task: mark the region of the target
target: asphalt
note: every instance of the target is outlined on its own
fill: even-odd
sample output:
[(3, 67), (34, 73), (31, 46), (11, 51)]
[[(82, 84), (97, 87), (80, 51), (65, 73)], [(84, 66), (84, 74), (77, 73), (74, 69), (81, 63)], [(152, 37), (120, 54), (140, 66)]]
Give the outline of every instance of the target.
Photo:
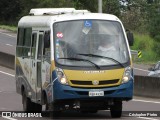
[(0, 28), (0, 51), (6, 53), (13, 55), (15, 55), (15, 51), (16, 41), (16, 33), (10, 32), (11, 31), (1, 30)]
[[(17, 111), (21, 112), (23, 110), (22, 107), (22, 100), (21, 95), (16, 94), (16, 88), (14, 76), (14, 70), (13, 70), (6, 68), (0, 66), (0, 112), (7, 111)], [(160, 114), (160, 100), (158, 99), (151, 98), (147, 98), (133, 97), (135, 98), (131, 101), (127, 102), (123, 102), (123, 115), (121, 119), (118, 120), (120, 120), (128, 119), (133, 120), (145, 119), (156, 120), (160, 119), (160, 115), (157, 117), (139, 117), (137, 116), (131, 117), (132, 114), (140, 113), (145, 114), (147, 111), (147, 113), (151, 113)], [(16, 36), (16, 34), (8, 31), (2, 30), (0, 30), (0, 51), (3, 52), (10, 54), (15, 54)], [(70, 111), (62, 113), (60, 119), (98, 119), (96, 120), (103, 119), (110, 119), (115, 120), (111, 118), (109, 111), (100, 111), (96, 114), (84, 114), (77, 112), (73, 111)], [(144, 76), (148, 74), (148, 68), (151, 66), (134, 64), (134, 71), (135, 75), (140, 75)], [(50, 120), (50, 117), (46, 116), (45, 117), (39, 118), (17, 118), (19, 117), (11, 118), (4, 118), (0, 117), (0, 120), (8, 120), (6, 119), (13, 120)]]
[[(125, 120), (123, 119), (130, 120), (136, 120), (145, 119), (156, 120), (160, 119), (160, 100), (158, 99), (149, 98), (137, 97), (133, 97), (135, 98), (131, 101), (127, 102), (123, 102), (123, 113), (122, 117), (118, 120)], [(14, 70), (13, 70), (6, 68), (0, 66), (0, 111), (2, 112), (6, 111), (11, 112), (17, 111), (21, 112), (23, 110), (22, 107), (22, 100), (21, 95), (17, 94), (16, 91), (15, 85)], [(108, 111), (99, 111), (98, 113), (94, 114), (84, 114), (74, 111), (66, 111), (68, 112), (63, 112), (58, 119), (89, 119), (104, 120), (109, 119), (116, 120), (112, 118), (111, 119), (110, 112)], [(14, 117), (10, 119), (11, 118), (4, 118), (0, 117), (0, 120), (8, 120), (6, 119), (15, 120), (48, 120), (52, 119), (48, 116), (43, 116), (45, 117), (35, 118), (26, 118)], [(149, 113), (154, 114), (152, 113), (159, 115), (158, 117), (133, 117), (130, 115), (138, 113), (137, 114), (143, 113), (144, 114)]]

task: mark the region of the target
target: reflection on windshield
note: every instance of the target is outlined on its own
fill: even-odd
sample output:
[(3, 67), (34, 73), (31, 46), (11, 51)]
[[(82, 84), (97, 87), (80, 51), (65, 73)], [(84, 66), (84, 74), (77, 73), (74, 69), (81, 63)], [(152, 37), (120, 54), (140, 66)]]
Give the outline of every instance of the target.
[[(54, 31), (55, 51), (55, 56), (58, 63), (60, 64), (72, 66), (91, 66), (90, 64), (85, 61), (75, 61), (67, 59), (57, 59), (60, 58), (72, 58), (83, 59), (88, 60), (100, 66), (115, 65), (119, 65), (128, 62), (129, 58), (128, 52), (126, 44), (122, 30), (120, 23), (111, 21), (90, 20), (80, 20), (78, 21), (71, 21), (55, 23), (54, 26)], [(78, 54), (76, 53), (97, 55), (107, 57), (112, 59), (114, 60), (106, 59), (99, 57), (83, 55), (76, 55)]]

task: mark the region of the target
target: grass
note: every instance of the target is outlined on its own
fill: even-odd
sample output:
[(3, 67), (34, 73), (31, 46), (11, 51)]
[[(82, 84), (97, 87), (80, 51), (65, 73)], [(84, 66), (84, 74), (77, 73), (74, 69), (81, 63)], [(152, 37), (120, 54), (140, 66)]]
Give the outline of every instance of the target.
[(17, 27), (15, 26), (4, 25), (0, 25), (0, 29), (11, 30), (9, 31), (17, 32)]
[(135, 33), (134, 36), (135, 41), (134, 42), (134, 46), (131, 47), (132, 50), (140, 50), (142, 53), (142, 57), (140, 59), (136, 59), (135, 62), (145, 63), (149, 63), (152, 64), (160, 60), (160, 53), (159, 55), (160, 49), (160, 43), (157, 42), (148, 35), (146, 34), (141, 34)]

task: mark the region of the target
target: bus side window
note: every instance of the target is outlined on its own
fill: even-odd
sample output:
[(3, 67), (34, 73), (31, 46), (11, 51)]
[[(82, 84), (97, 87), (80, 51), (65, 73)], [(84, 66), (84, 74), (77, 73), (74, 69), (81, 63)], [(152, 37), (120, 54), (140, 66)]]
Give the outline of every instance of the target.
[(32, 28), (25, 28), (24, 31), (24, 37), (23, 41), (24, 39), (23, 44), (23, 56), (26, 57), (30, 57), (28, 53), (30, 53), (31, 39), (32, 32)]
[(44, 42), (43, 40), (44, 44), (43, 53), (43, 58), (44, 60), (49, 62), (50, 64), (50, 53), (51, 55), (50, 50), (50, 31), (45, 31), (44, 38)]
[(24, 32), (24, 28), (18, 28), (18, 32), (17, 41), (17, 46), (16, 50), (17, 48), (16, 53), (18, 57), (21, 57), (23, 53), (23, 46), (22, 48), (23, 44)]
[(32, 39), (31, 52), (31, 58), (35, 58), (36, 48), (36, 43), (37, 37), (37, 33), (33, 33), (32, 35)]
[(50, 64), (50, 57), (51, 59), (50, 55), (51, 57), (50, 48), (45, 48), (44, 53), (44, 57), (43, 55), (44, 59), (43, 57), (44, 60), (49, 62)]
[(43, 41), (43, 34), (39, 34), (39, 38), (38, 47), (38, 54), (37, 59), (41, 59), (42, 55), (42, 51), (43, 43), (42, 45)]
[(24, 28), (18, 28), (18, 33), (17, 46), (23, 46), (23, 42), (24, 32)]

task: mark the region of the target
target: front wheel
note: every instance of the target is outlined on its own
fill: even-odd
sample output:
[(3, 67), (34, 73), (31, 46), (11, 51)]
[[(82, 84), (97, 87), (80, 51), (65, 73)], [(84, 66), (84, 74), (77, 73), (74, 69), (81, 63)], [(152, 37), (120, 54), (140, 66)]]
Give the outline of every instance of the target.
[(110, 111), (112, 119), (113, 118), (120, 118), (122, 115), (122, 101), (115, 101), (113, 106), (110, 107)]

